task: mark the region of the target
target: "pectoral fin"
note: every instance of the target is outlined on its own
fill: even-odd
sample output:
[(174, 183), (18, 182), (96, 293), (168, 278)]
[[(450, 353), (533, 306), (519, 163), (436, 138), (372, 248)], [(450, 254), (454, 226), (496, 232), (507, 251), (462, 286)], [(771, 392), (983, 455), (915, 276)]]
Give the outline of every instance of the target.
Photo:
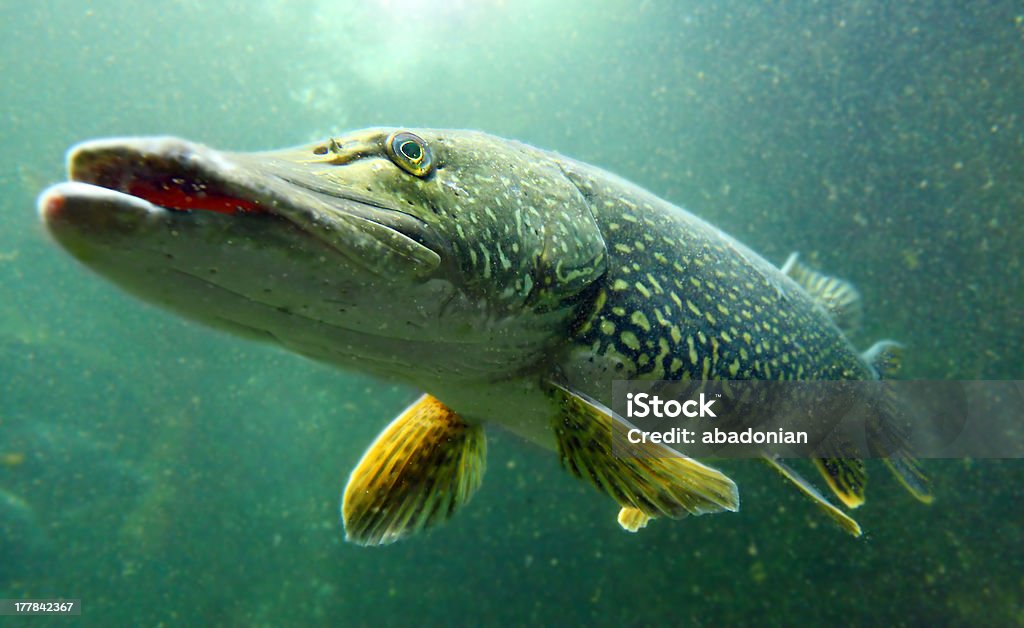
[(795, 485), (801, 492), (812, 500), (820, 509), (843, 529), (855, 537), (859, 537), (862, 533), (859, 524), (831, 503), (812, 485), (795, 471), (774, 457), (766, 456), (762, 459), (785, 478)]
[(468, 502), (480, 485), (485, 468), (486, 440), (482, 426), (469, 424), (431, 395), (424, 395), (401, 414), (377, 437), (352, 473), (344, 492), (342, 514), (348, 540), (361, 545), (378, 545), (387, 544), (446, 520), (463, 504)]
[(672, 518), (724, 511), (737, 511), (739, 506), (738, 491), (732, 480), (718, 471), (680, 454), (665, 446), (648, 443), (632, 445), (622, 452), (613, 452), (613, 437), (622, 445), (628, 444), (627, 433), (632, 426), (613, 411), (587, 396), (569, 390), (554, 383), (549, 389), (559, 408), (552, 424), (562, 465), (575, 475), (588, 481), (600, 490), (614, 498), (623, 508), (618, 520), (625, 529), (633, 531), (645, 525), (649, 519), (661, 516)]

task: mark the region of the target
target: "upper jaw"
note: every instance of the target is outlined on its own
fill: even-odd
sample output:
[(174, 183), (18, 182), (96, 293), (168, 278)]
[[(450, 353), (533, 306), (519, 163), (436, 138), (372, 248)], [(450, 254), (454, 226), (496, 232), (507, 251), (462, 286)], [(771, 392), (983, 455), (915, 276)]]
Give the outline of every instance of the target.
[(101, 208), (131, 214), (142, 213), (167, 219), (182, 211), (204, 211), (220, 213), (228, 221), (277, 217), (323, 242), (354, 263), (373, 272), (426, 277), (439, 267), (446, 247), (434, 231), (416, 217), (338, 190), (325, 191), (302, 182), (317, 180), (309, 171), (319, 166), (295, 158), (299, 151), (255, 154), (219, 152), (204, 146), (168, 136), (148, 138), (116, 138), (80, 143), (68, 151), (67, 166), (71, 182), (51, 187), (39, 197), (39, 211), (44, 222), (54, 231), (70, 219), (68, 209), (81, 209), (79, 218), (105, 225), (119, 221), (119, 217), (94, 215)]

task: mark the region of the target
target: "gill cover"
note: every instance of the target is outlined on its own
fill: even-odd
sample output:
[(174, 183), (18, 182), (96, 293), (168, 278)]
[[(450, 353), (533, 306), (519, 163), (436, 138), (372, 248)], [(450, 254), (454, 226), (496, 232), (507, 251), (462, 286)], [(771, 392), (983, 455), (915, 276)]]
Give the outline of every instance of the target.
[(571, 187), (575, 202), (568, 203), (546, 216), (542, 230), (542, 244), (536, 261), (535, 272), (537, 283), (535, 290), (528, 299), (528, 304), (539, 310), (553, 308), (577, 295), (603, 275), (607, 267), (606, 243), (586, 200), (573, 183)]

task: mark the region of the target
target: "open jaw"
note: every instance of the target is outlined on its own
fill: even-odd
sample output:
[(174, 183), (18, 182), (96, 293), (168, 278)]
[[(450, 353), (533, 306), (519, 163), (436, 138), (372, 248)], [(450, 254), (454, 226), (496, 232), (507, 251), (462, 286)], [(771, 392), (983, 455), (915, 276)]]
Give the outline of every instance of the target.
[(48, 224), (58, 218), (65, 205), (91, 201), (106, 201), (111, 211), (147, 209), (160, 214), (160, 209), (175, 212), (207, 211), (231, 216), (246, 215), (276, 215), (283, 218), (283, 212), (271, 211), (280, 199), (269, 198), (268, 192), (246, 182), (252, 176), (220, 154), (205, 147), (173, 138), (127, 138), (87, 142), (74, 147), (68, 152), (67, 166), (70, 183), (49, 189), (40, 199), (39, 213)]
[(151, 230), (169, 230), (186, 215), (193, 221), (242, 229), (246, 223), (269, 221), (325, 245), (355, 264), (380, 266), (379, 271), (426, 273), (439, 266), (442, 244), (420, 219), (368, 199), (350, 196), (340, 185), (337, 194), (327, 194), (317, 186), (303, 184), (314, 179), (309, 166), (277, 155), (236, 153), (226, 154), (175, 138), (130, 138), (93, 141), (71, 148), (68, 157), (69, 182), (52, 186), (39, 197), (39, 214), (52, 234), (69, 248), (72, 242), (97, 244), (114, 236), (132, 236)]

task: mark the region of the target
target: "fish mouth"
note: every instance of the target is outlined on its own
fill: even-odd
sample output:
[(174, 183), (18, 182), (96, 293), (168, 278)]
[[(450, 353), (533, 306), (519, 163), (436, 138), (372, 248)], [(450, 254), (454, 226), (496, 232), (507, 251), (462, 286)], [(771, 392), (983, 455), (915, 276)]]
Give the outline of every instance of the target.
[(175, 220), (187, 216), (218, 224), (276, 221), (284, 228), (288, 225), (330, 247), (349, 262), (372, 272), (426, 277), (439, 266), (448, 249), (432, 228), (420, 219), (374, 200), (349, 193), (344, 188), (325, 190), (312, 170), (316, 166), (282, 153), (224, 153), (176, 138), (161, 137), (97, 140), (76, 145), (68, 151), (67, 165), (69, 181), (50, 187), (39, 196), (38, 209), (42, 221), (59, 240), (70, 231), (75, 238), (101, 237), (115, 231), (124, 235), (156, 222), (173, 229)]

